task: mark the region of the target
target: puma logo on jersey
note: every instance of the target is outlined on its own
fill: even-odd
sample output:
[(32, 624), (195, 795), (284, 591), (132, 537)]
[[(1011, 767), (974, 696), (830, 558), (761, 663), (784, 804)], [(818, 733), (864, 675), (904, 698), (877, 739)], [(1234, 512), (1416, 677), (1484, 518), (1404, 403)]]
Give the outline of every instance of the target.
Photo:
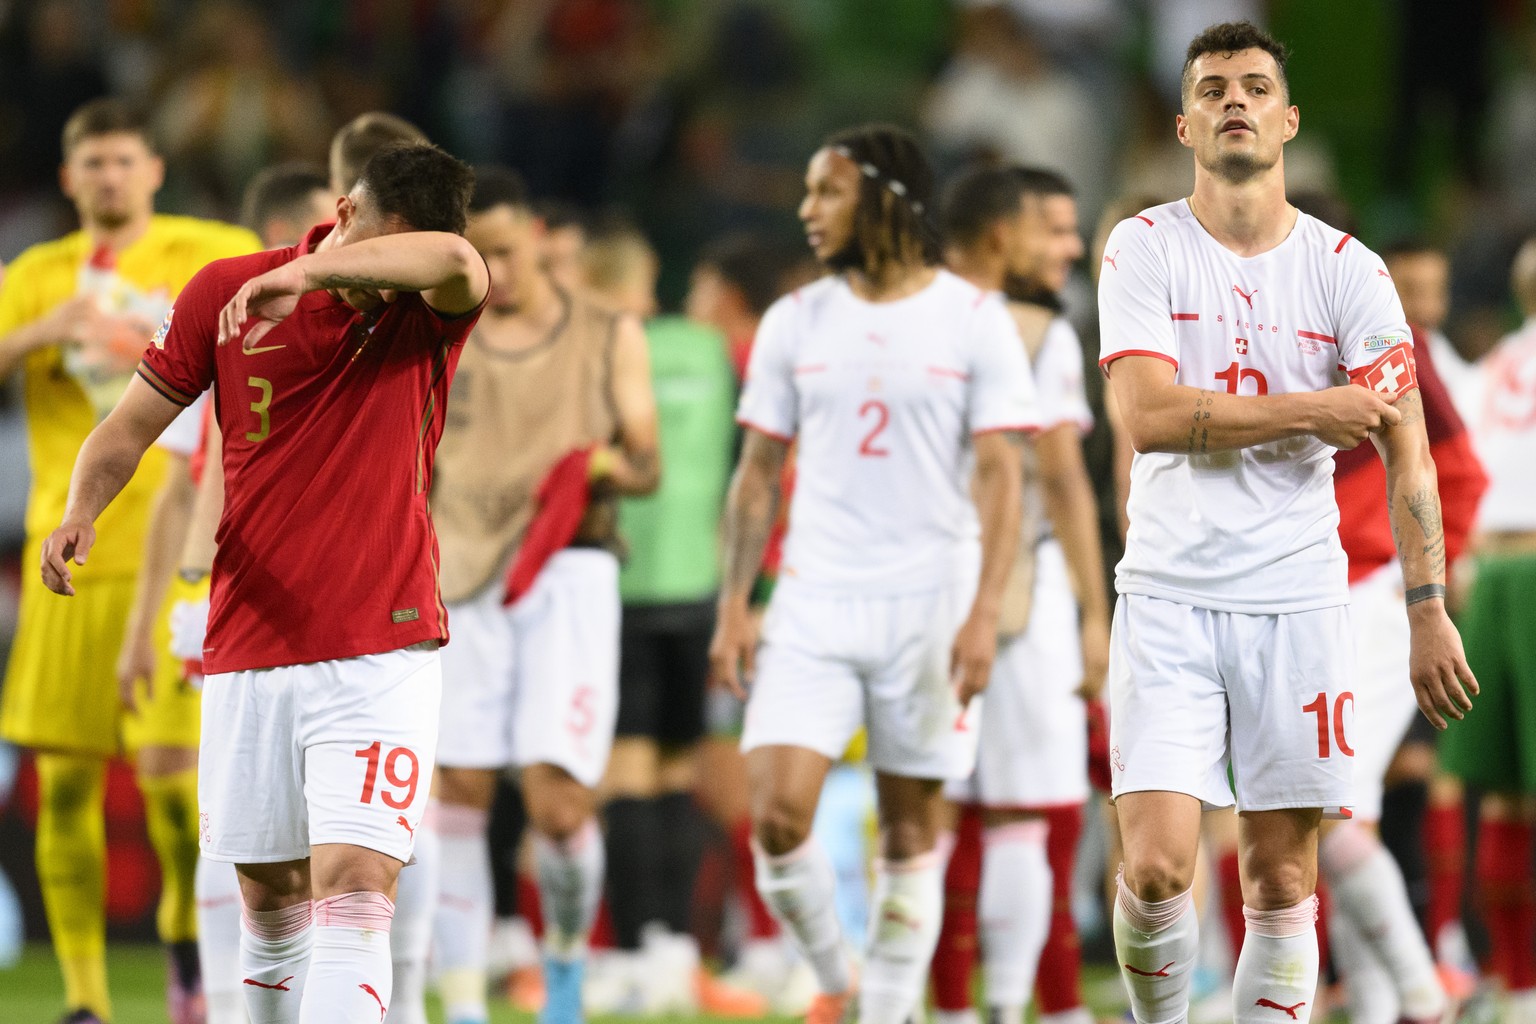
[(1232, 290), (1243, 298), (1249, 309), (1252, 310), (1253, 306), (1253, 296), (1257, 294), (1257, 287), (1250, 292), (1245, 292), (1239, 287), (1234, 285)]
[(285, 984), (295, 977), (291, 975), (274, 984), (269, 984), (260, 982), (249, 978), (243, 979), (243, 984), (263, 989), (270, 990), (287, 992), (292, 990)]
[(375, 989), (369, 984), (363, 983), (358, 986), (374, 999), (378, 1003), (380, 1010), (380, 1017), (381, 1023), (385, 1018), (387, 1009)]
[(403, 815), (397, 817), (396, 823), (403, 828), (414, 838), (414, 829)]
[(1175, 965), (1176, 961), (1165, 964), (1159, 971), (1144, 971), (1136, 968), (1128, 964), (1124, 964), (1125, 969), (1136, 975), (1144, 977), (1171, 977), (1168, 973), (1169, 968)]
[(1300, 1021), (1296, 1011), (1308, 1004), (1304, 1001), (1290, 1006), (1279, 1004), (1266, 998), (1259, 998), (1255, 1004), (1256, 1006), (1274, 1009), (1282, 1011), (1289, 1015), (1291, 1019)]
[(920, 931), (923, 923), (915, 917), (904, 913), (897, 908), (887, 907), (882, 910), (882, 921), (901, 926), (913, 931)]
[(1118, 270), (1117, 259), (1120, 251), (1118, 248), (1113, 255), (1106, 254), (1103, 258), (1103, 262), (1109, 265), (1117, 271)]
[(887, 340), (884, 336), (872, 331), (866, 333), (866, 339), (872, 343), (877, 345), (883, 347), (887, 344)]
[(1390, 280), (1391, 278), (1389, 272), (1382, 268), (1378, 268), (1377, 272), (1378, 276), (1384, 277)]

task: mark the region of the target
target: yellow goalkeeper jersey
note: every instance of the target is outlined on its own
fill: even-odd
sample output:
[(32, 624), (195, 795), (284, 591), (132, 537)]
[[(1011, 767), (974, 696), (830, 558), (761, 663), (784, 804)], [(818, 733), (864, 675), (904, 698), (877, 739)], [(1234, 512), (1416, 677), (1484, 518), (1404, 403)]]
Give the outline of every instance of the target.
[[(79, 378), (60, 346), (48, 346), (28, 354), (21, 364), (32, 482), (26, 518), (28, 569), (36, 572), (36, 547), (60, 523), (65, 507), (70, 477), (79, 448), (98, 421), (101, 388)], [(116, 255), (116, 274), (129, 292), (127, 308), (158, 323), (188, 280), (209, 261), (260, 250), (260, 240), (248, 230), (223, 223), (180, 216), (155, 215), (144, 235)], [(11, 264), (0, 281), (0, 336), (40, 319), (77, 293), (83, 267), (92, 255), (91, 240), (79, 231), (28, 249)], [(127, 487), (97, 522), (98, 542), (84, 567), (71, 567), (76, 579), (134, 574), (140, 561), (151, 501), (165, 470), (159, 449), (152, 449)]]

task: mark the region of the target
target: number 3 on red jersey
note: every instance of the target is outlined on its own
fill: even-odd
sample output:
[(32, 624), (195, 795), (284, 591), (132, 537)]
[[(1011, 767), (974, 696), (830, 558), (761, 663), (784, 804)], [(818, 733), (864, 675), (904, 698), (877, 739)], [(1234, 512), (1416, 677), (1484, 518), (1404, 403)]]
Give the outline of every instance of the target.
[[(384, 804), (392, 809), (401, 810), (411, 806), (417, 791), (419, 776), (419, 761), (415, 752), (406, 747), (395, 747), (382, 757), (385, 781), (389, 787), (405, 790), (403, 797), (387, 788), (379, 793)], [(379, 740), (367, 747), (356, 751), (354, 756), (367, 759), (367, 768), (360, 798), (361, 803), (368, 804), (373, 802), (383, 746)], [(408, 762), (408, 773), (402, 778), (397, 771), (401, 758)]]

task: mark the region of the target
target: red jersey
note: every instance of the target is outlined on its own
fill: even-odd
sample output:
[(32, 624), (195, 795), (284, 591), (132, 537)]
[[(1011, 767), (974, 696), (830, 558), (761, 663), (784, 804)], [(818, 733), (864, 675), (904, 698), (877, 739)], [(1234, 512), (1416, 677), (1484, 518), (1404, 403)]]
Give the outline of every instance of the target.
[(314, 249), (332, 226), (312, 229), (299, 246), (211, 262), (186, 286), (138, 369), (141, 377), (169, 400), (184, 405), (216, 381), (216, 415), (223, 437), (225, 501), (217, 536), (204, 662), (208, 674), (317, 662), (378, 653), (448, 636), (446, 613), (438, 593), (436, 538), (428, 508), (433, 462), (454, 367), (480, 310), (448, 319), (432, 311), (415, 292), (366, 315), (320, 290), (302, 296), (295, 311), (249, 348), (239, 340), (217, 346), (218, 313), (239, 288), (252, 278)]
[[(1433, 363), (1426, 337), (1418, 327), (1412, 328), (1417, 379), (1424, 410), (1425, 425), (1437, 471), (1448, 565), (1463, 552), (1476, 516), (1478, 504), (1488, 482), (1470, 438)], [(1348, 580), (1352, 585), (1397, 558), (1386, 501), (1386, 472), (1373, 444), (1362, 444), (1353, 449), (1335, 453), (1334, 487), (1339, 511), (1339, 536), (1348, 560)]]

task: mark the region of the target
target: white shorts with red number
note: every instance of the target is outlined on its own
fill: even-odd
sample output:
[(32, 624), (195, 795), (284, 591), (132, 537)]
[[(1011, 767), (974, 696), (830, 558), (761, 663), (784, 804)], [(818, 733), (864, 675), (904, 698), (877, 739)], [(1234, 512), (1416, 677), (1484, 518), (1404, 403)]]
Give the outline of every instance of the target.
[(1410, 630), (1400, 569), (1396, 560), (1351, 587), (1351, 621), (1357, 639), (1356, 716), (1362, 724), (1358, 737), (1350, 735), (1356, 752), (1354, 812), (1359, 819), (1375, 822), (1380, 820), (1384, 778), (1392, 759), (1418, 711), (1409, 671)]
[(441, 676), (436, 640), (391, 652), (323, 662), (210, 675), (204, 680), (199, 775), (201, 853), (213, 861), (265, 863), (307, 858), (313, 845), (340, 843), (370, 848), (408, 863), (429, 792), (436, 745)]
[(605, 771), (612, 744), (617, 710), (620, 619), (617, 558), (605, 550), (578, 548), (559, 551), (545, 565), (531, 589), (511, 609), (502, 605), (503, 584), (499, 579), (466, 602), (448, 605), (451, 639), (443, 651), (444, 678), (439, 763), (449, 767), (488, 768), (545, 763), (561, 767), (586, 786), (596, 786)]
[(1076, 692), (1083, 674), (1077, 607), (1061, 545), (1052, 538), (1036, 547), (1037, 567), (1028, 629), (1000, 646), (986, 695), (987, 712), (981, 726), (977, 768), (970, 778), (946, 785), (947, 798), (997, 809), (1039, 809), (1084, 803), (1089, 796), (1086, 705)]
[(1214, 611), (1131, 593), (1118, 599), (1113, 624), (1109, 674), (1113, 797), (1136, 791), (1162, 790), (1190, 794), (1212, 809), (1233, 804), (1228, 767), (1235, 779), (1237, 808), (1242, 811), (1318, 807), (1333, 815), (1352, 805), (1356, 711), (1352, 686), (1355, 664), (1348, 606), (1270, 615)]
[(864, 595), (807, 586), (791, 578), (780, 579), (767, 612), (744, 722), (741, 750), (780, 744), (808, 748), (835, 760), (841, 757), (861, 725), (867, 729), (869, 763), (878, 771), (900, 776), (930, 779), (962, 779), (974, 769), (981, 711), (979, 698), (967, 709), (960, 708), (951, 683), (950, 663), (953, 641), (975, 598), (975, 569), (961, 575), (962, 582), (908, 594)]

